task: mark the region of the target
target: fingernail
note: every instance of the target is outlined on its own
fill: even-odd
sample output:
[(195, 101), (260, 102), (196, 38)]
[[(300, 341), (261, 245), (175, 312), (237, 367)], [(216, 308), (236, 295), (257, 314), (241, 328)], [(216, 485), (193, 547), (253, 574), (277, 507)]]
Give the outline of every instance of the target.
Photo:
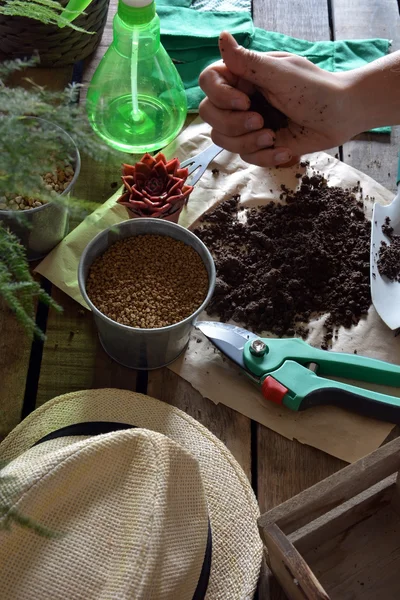
[(289, 152), (285, 151), (283, 152), (278, 152), (274, 155), (274, 159), (277, 164), (281, 164), (286, 162), (290, 160), (291, 159), (291, 155)]
[(257, 145), (260, 147), (268, 147), (273, 145), (274, 144), (274, 140), (271, 135), (267, 133), (264, 133), (258, 137), (257, 141)]
[(246, 122), (246, 129), (250, 131), (259, 129), (263, 126), (259, 117), (252, 115), (254, 116), (249, 117)]
[(232, 108), (236, 110), (246, 110), (247, 108), (245, 101), (244, 102), (243, 98), (236, 98), (232, 100)]

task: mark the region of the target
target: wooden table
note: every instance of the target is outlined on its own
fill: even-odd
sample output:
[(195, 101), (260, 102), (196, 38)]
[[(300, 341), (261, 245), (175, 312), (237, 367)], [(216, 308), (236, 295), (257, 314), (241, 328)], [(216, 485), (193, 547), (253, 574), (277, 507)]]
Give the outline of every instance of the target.
[[(257, 495), (262, 513), (343, 467), (343, 462), (308, 446), (290, 441), (222, 405), (216, 406), (198, 393), (186, 382), (166, 368), (148, 373), (137, 373), (113, 363), (101, 348), (91, 315), (49, 283), (43, 282), (51, 294), (65, 309), (60, 316), (39, 304), (37, 312), (37, 323), (48, 331), (46, 343), (34, 341), (32, 345), (8, 310), (0, 311), (0, 414), (0, 435), (4, 435), (33, 409), (59, 394), (86, 388), (114, 387), (140, 391), (175, 405), (199, 420), (226, 444), (246, 472)], [(385, 37), (393, 40), (393, 49), (400, 49), (400, 21), (397, 0), (253, 0), (253, 17), (256, 26), (313, 41), (356, 38)], [(394, 128), (391, 136), (366, 134), (330, 152), (338, 152), (343, 161), (366, 172), (388, 188), (394, 190), (397, 158), (400, 138), (400, 128)], [(76, 191), (78, 196), (101, 202), (110, 196), (119, 174), (119, 165), (110, 163), (103, 167), (85, 159)], [(116, 3), (112, 0), (109, 20), (101, 45), (94, 56), (84, 64), (84, 83), (89, 81), (112, 36), (112, 19)], [(72, 67), (55, 70), (36, 70), (36, 81), (58, 88), (71, 80)], [(280, 594), (272, 585), (271, 598), (281, 598)]]

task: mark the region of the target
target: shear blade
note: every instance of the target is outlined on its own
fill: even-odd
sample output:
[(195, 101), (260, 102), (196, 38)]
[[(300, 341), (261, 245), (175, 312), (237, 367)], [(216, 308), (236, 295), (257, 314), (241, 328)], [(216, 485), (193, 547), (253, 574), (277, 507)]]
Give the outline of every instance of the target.
[(246, 369), (243, 359), (243, 352), (245, 344), (250, 340), (255, 339), (259, 339), (257, 335), (242, 328), (233, 325), (210, 321), (196, 322), (196, 326), (223, 354), (242, 368)]

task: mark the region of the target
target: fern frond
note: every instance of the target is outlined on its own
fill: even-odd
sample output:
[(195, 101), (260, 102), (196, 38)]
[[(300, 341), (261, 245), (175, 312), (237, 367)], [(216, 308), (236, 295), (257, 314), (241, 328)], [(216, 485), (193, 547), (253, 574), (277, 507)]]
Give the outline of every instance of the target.
[[(54, 124), (69, 133), (81, 152), (97, 160), (109, 159), (111, 150), (102, 143), (92, 130), (84, 110), (76, 102), (80, 87), (72, 84), (60, 92), (52, 92), (33, 84), (29, 90), (21, 87), (10, 88), (6, 86), (7, 77), (17, 70), (21, 70), (38, 62), (18, 60), (0, 63), (0, 203), (4, 195), (12, 193), (53, 202), (65, 206), (72, 217), (82, 219), (98, 205), (77, 198), (56, 195), (43, 187), (42, 174), (53, 170), (56, 162), (68, 158), (73, 162), (75, 149), (69, 142), (65, 143), (65, 136), (54, 136)], [(0, 295), (28, 333), (45, 339), (35, 322), (35, 307), (38, 300), (57, 310), (62, 310), (31, 275), (24, 248), (19, 243), (18, 239), (0, 223)], [(28, 226), (25, 211), (17, 211), (14, 215), (20, 225)], [(39, 117), (49, 124), (39, 126), (23, 116)], [(54, 0), (39, 0), (45, 4)]]
[(53, 0), (4, 0), (0, 5), (0, 14), (11, 16), (24, 17), (36, 20), (46, 24), (56, 25), (60, 27), (66, 26), (78, 31), (92, 36), (95, 32), (89, 32), (73, 23), (61, 15), (65, 8), (60, 3)]
[(18, 320), (29, 334), (36, 336), (41, 339), (45, 339), (44, 334), (37, 325), (35, 321), (35, 300), (38, 299), (58, 311), (62, 311), (61, 307), (43, 290), (38, 282), (34, 280), (29, 269), (24, 248), (20, 244), (15, 235), (0, 225), (0, 295)]

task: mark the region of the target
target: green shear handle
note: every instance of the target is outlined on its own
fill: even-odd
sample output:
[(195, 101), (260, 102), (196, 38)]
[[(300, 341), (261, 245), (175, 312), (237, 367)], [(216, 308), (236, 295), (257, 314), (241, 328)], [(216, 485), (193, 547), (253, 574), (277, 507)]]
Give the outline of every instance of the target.
[[(348, 384), (319, 377), (319, 375), (328, 375), (359, 380), (372, 383), (400, 387), (400, 367), (383, 361), (351, 354), (330, 352), (314, 348), (301, 340), (295, 339), (262, 339), (267, 348), (262, 356), (254, 356), (251, 351), (251, 341), (246, 343), (243, 357), (246, 368), (259, 379), (264, 397), (295, 411), (302, 410), (321, 404), (332, 404), (358, 412), (367, 416), (394, 423), (400, 423), (400, 398), (383, 394)], [(308, 367), (311, 363), (317, 372)]]

